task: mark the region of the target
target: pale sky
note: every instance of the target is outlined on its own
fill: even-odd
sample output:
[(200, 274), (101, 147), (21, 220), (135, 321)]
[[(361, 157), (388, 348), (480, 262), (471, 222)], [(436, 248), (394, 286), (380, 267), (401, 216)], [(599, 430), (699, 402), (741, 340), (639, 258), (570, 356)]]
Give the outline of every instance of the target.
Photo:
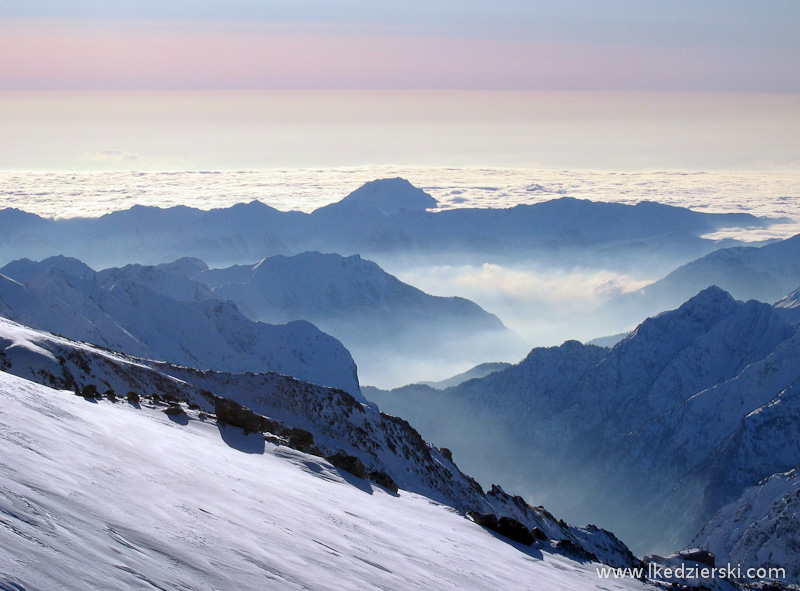
[(800, 0), (279, 0), (0, 0), (0, 170), (166, 170), (383, 165), (538, 167), (542, 168), (798, 170), (800, 159)]
[(426, 0), (291, 0), (161, 0), (0, 0), (0, 90), (430, 89), (631, 90), (655, 90), (800, 93), (800, 0), (679, 0)]

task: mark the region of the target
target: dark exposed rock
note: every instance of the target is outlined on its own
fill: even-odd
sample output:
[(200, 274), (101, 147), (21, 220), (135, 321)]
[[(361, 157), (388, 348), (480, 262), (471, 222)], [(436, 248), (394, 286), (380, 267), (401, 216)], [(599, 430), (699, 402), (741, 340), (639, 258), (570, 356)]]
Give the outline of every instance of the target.
[(491, 513), (483, 513), (471, 512), (467, 515), (477, 524), (492, 530), (496, 532), (498, 520), (497, 516)]
[(565, 554), (573, 558), (584, 561), (597, 562), (598, 560), (596, 555), (587, 551), (581, 546), (570, 539), (563, 539), (556, 542), (555, 546)]
[(215, 413), (217, 417), (218, 421), (243, 429), (246, 433), (269, 432), (277, 432), (279, 433), (285, 429), (278, 423), (260, 415), (230, 399), (218, 397), (215, 397), (214, 402)]
[(289, 446), (302, 452), (311, 454), (313, 455), (322, 456), (322, 454), (318, 448), (314, 445), (314, 438), (312, 433), (306, 430), (298, 428), (293, 428), (289, 430), (289, 437), (288, 442)]
[(453, 462), (453, 458), (452, 451), (448, 448), (443, 448), (440, 448), (440, 451), (445, 458), (452, 463)]
[(80, 395), (85, 398), (97, 398), (99, 395), (97, 390), (97, 386), (93, 384), (89, 384), (84, 386), (80, 392)]
[(540, 528), (536, 527), (534, 527), (530, 532), (532, 537), (536, 540), (547, 540), (547, 536), (546, 535)]
[(512, 540), (525, 545), (531, 545), (535, 541), (529, 529), (517, 520), (507, 517), (501, 517), (497, 522), (497, 533)]
[(360, 459), (342, 452), (336, 452), (338, 453), (325, 458), (334, 466), (348, 472), (360, 478), (367, 479), (368, 474), (364, 464)]
[(162, 411), (169, 416), (178, 416), (186, 414), (184, 410), (180, 405), (174, 405), (172, 404)]
[(385, 471), (372, 471), (368, 473), (368, 479), (373, 482), (395, 493), (397, 493), (399, 489), (398, 485), (394, 481)]
[(137, 403), (140, 401), (140, 397), (136, 392), (130, 391), (126, 394), (126, 398), (127, 402), (132, 403)]

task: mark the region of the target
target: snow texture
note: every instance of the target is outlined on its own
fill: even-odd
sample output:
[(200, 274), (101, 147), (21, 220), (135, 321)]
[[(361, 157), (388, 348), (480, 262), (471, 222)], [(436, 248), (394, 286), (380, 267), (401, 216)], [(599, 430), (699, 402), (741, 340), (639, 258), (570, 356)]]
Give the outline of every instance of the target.
[[(578, 562), (565, 556), (508, 543), (443, 506), (424, 497), (403, 491), (398, 495), (359, 483), (324, 460), (270, 443), (189, 411), (184, 425), (146, 404), (138, 409), (126, 403), (92, 402), (0, 372), (0, 455), (4, 476), (0, 485), (0, 588), (17, 590), (242, 589), (384, 589), (470, 589), (609, 589), (609, 582), (598, 580), (593, 564)], [(637, 580), (613, 581), (613, 589), (644, 589)]]

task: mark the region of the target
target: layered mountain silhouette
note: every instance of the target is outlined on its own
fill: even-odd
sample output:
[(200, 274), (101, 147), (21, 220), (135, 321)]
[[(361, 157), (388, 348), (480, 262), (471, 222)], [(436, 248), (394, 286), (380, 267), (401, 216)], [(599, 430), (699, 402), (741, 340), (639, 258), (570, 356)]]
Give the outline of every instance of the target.
[(23, 258), (0, 268), (0, 313), (30, 325), (142, 357), (158, 358), (195, 367), (235, 371), (279, 371), (316, 383), (340, 387), (353, 394), (359, 391), (350, 351), (371, 383), (403, 383), (412, 367), (468, 366), (480, 362), (488, 349), (497, 357), (515, 359), (528, 347), (496, 317), (467, 299), (430, 296), (384, 272), (379, 266), (356, 255), (347, 258), (332, 254), (305, 253), (291, 257), (271, 257), (253, 265), (211, 270), (201, 260), (186, 258), (158, 266), (129, 265), (97, 272), (75, 258), (52, 257), (37, 263)]
[(384, 271), (376, 264), (357, 255), (345, 256), (308, 252), (290, 257), (278, 256), (265, 259), (254, 265), (207, 270), (193, 277), (213, 291), (216, 296), (236, 302), (240, 309), (254, 319), (272, 323), (281, 323), (301, 319), (308, 320), (343, 342), (358, 361), (362, 379), (367, 383), (385, 382), (402, 384), (412, 366), (467, 366), (479, 363), (490, 350), (498, 359), (516, 359), (527, 349), (525, 342), (510, 330), (496, 317), (465, 298), (432, 296), (402, 282)]
[(365, 185), (342, 200), (307, 214), (299, 212), (282, 212), (257, 201), (208, 211), (179, 206), (166, 209), (138, 206), (97, 218), (47, 219), (12, 209), (0, 210), (0, 224), (5, 230), (0, 240), (0, 263), (24, 257), (40, 259), (55, 255), (66, 255), (81, 259), (96, 269), (133, 263), (157, 264), (187, 256), (200, 258), (216, 267), (247, 263), (278, 254), (291, 255), (312, 250), (377, 257), (423, 254), (429, 256), (459, 254), (517, 258), (535, 253), (556, 253), (567, 265), (599, 257), (608, 263), (685, 261), (720, 247), (719, 243), (700, 236), (727, 227), (765, 226), (771, 222), (748, 214), (709, 214), (645, 201), (634, 206), (611, 203), (598, 203), (566, 197), (533, 205), (521, 205), (508, 209), (463, 209), (427, 211), (436, 205), (435, 200), (403, 179), (382, 179)]
[(742, 300), (755, 299), (765, 302), (776, 302), (800, 286), (800, 235), (786, 239), (762, 246), (741, 246), (719, 249), (677, 268), (661, 279), (635, 292), (625, 295), (610, 303), (608, 313), (630, 313), (633, 309), (636, 313), (647, 315), (677, 305), (695, 293), (712, 285), (716, 285), (729, 292), (735, 297)]

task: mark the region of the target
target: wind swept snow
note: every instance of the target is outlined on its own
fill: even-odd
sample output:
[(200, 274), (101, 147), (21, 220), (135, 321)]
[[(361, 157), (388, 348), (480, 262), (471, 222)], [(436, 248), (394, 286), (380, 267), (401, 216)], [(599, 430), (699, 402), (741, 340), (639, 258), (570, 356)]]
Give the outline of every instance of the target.
[(0, 463), (4, 477), (0, 488), (0, 588), (33, 591), (55, 589), (237, 589), (401, 590), (418, 589), (643, 589), (643, 584), (634, 580), (599, 580), (594, 565), (508, 543), (444, 506), (403, 490), (397, 496), (337, 470), (324, 460), (265, 442), (261, 436), (248, 436), (189, 410), (189, 421), (178, 421), (145, 405), (138, 409), (126, 403), (91, 402), (67, 392), (52, 389), (0, 372)]

